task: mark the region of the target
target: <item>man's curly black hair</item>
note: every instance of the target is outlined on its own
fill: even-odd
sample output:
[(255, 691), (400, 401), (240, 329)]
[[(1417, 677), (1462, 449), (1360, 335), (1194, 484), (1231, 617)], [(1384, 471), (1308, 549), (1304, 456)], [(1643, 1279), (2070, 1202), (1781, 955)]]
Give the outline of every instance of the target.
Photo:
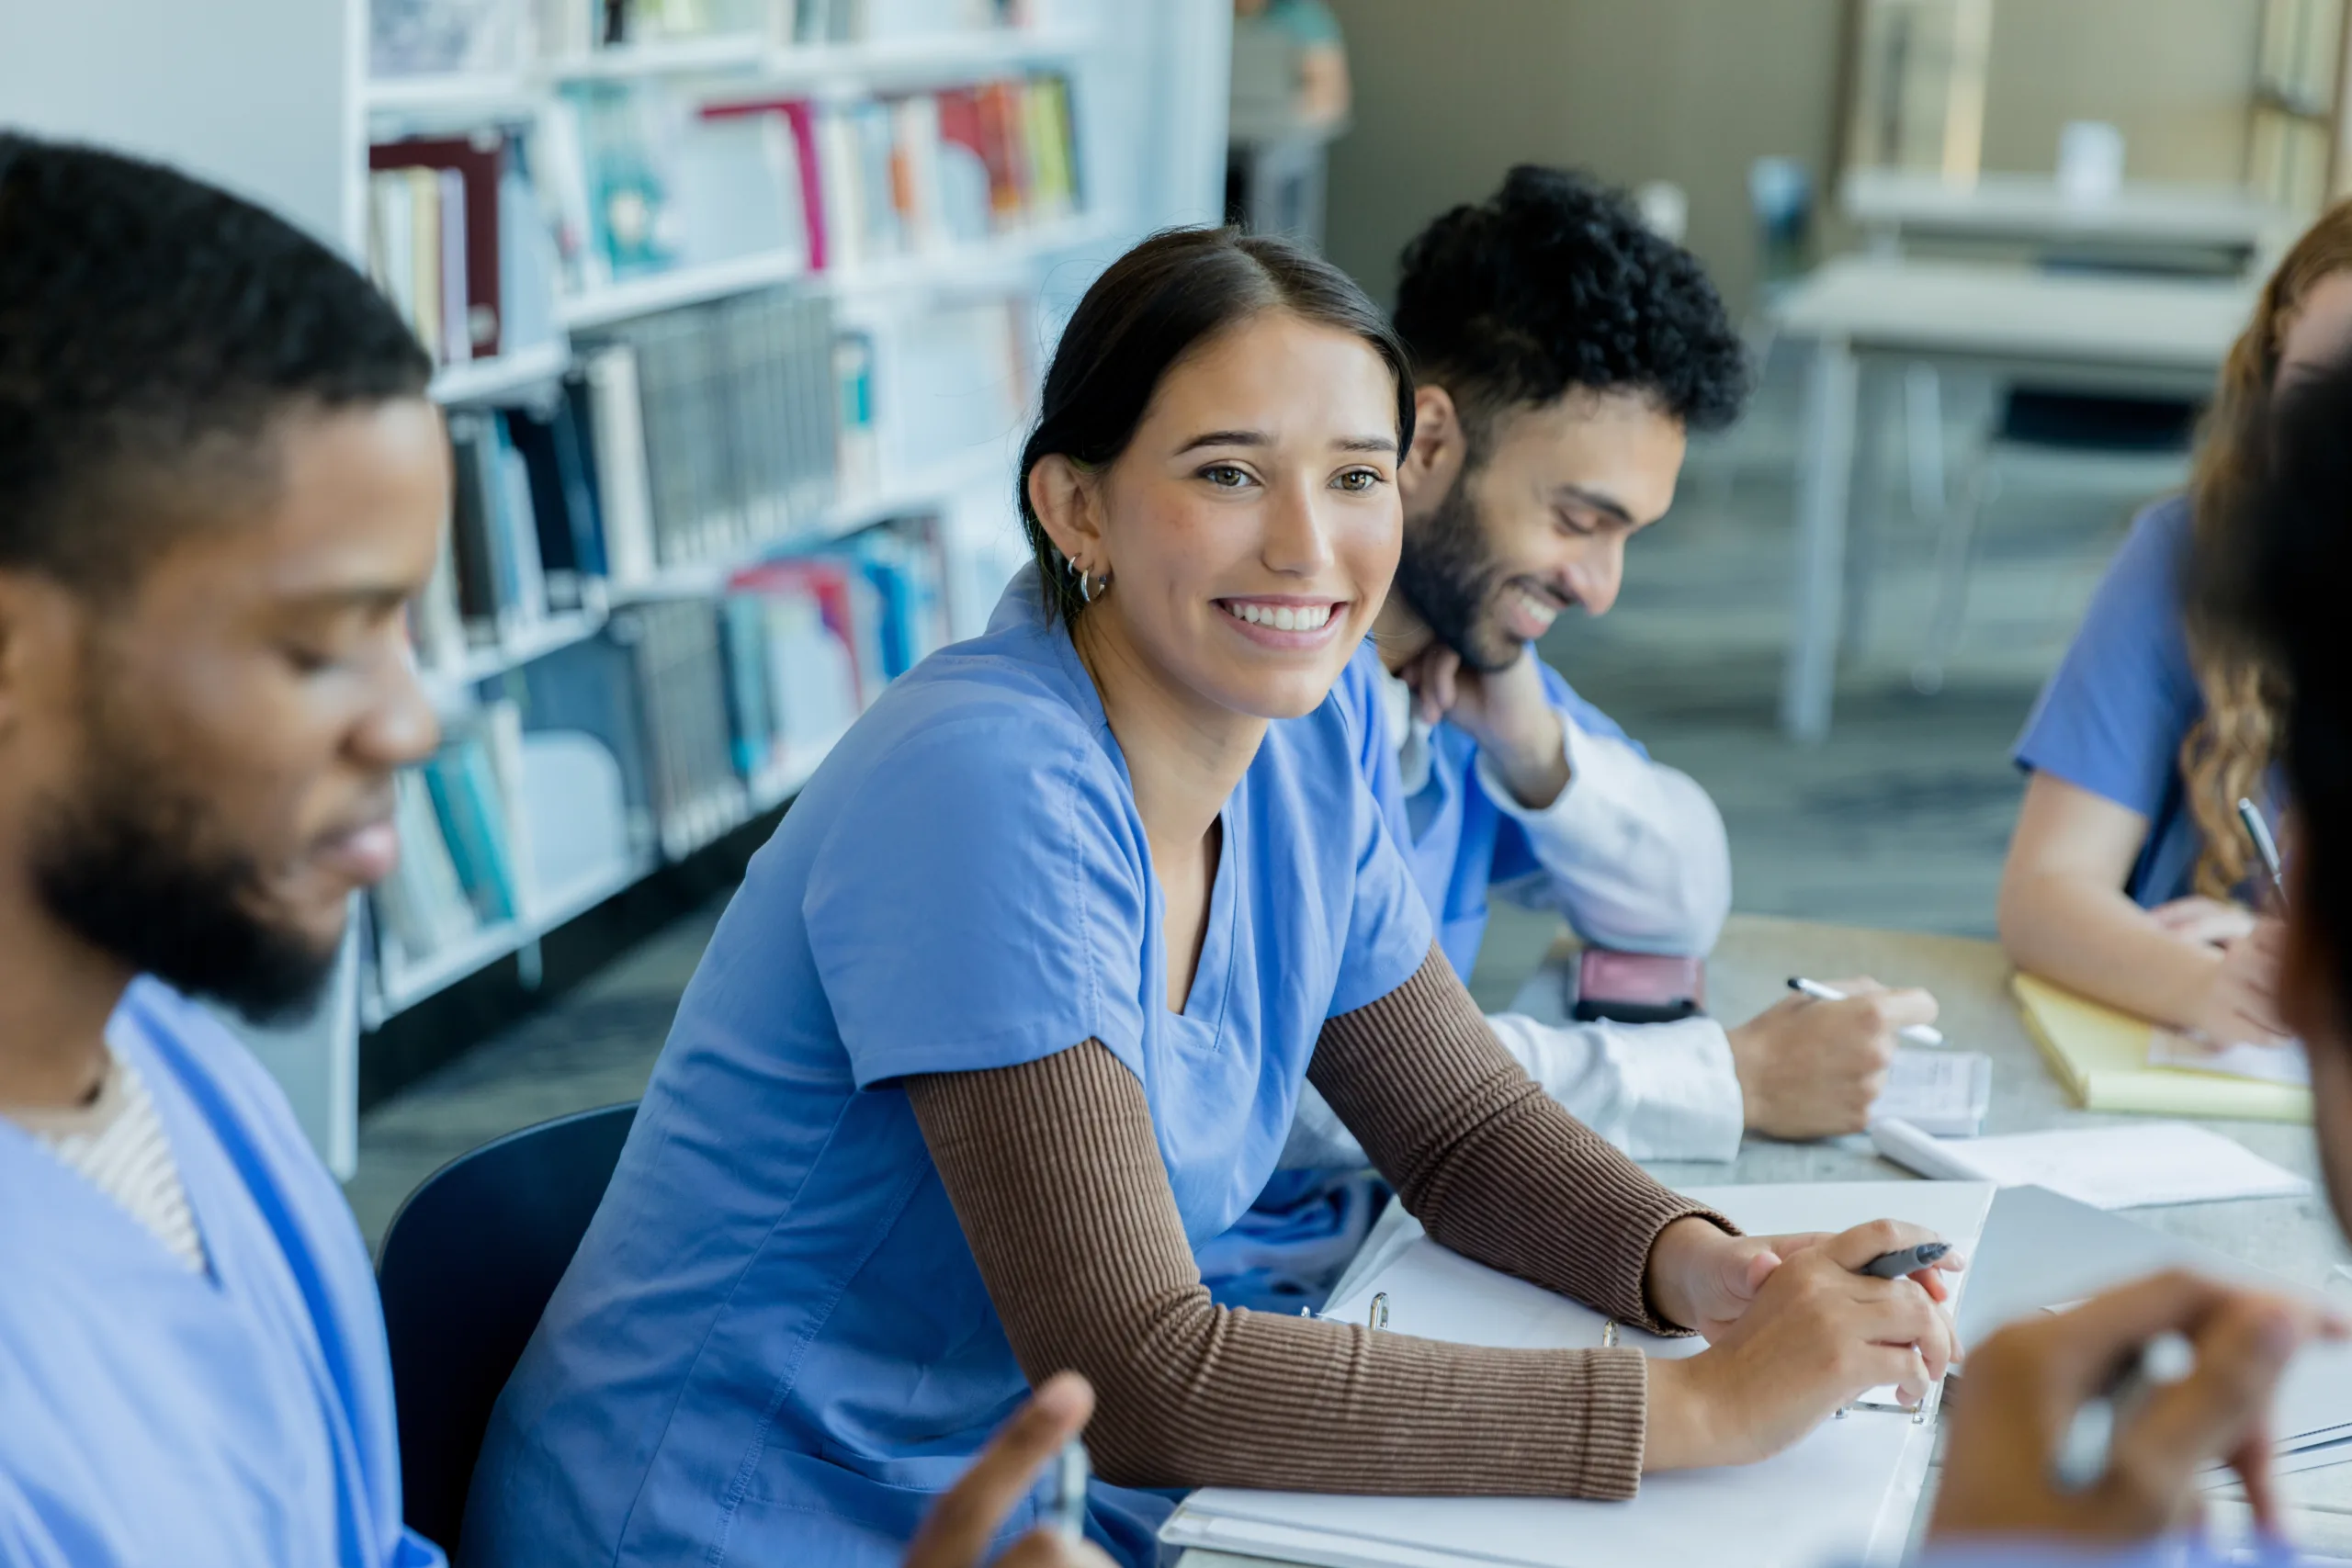
[(1548, 404), (1570, 389), (1641, 392), (1690, 430), (1720, 430), (1738, 416), (1749, 385), (1746, 352), (1717, 292), (1695, 256), (1649, 230), (1625, 195), (1581, 173), (1522, 164), (1510, 171), (1499, 192), (1481, 203), (1458, 206), (1433, 221), (1403, 252), (1393, 321), (1413, 355), (1417, 380), (1444, 387), (1461, 409), (1475, 453), (1492, 417), (1510, 407)]
[(305, 405), (330, 410), (424, 395), (432, 364), (397, 311), (349, 263), (275, 214), (157, 164), (17, 133), (0, 133), (0, 569), (33, 570), (84, 590), (126, 587), (164, 541), (158, 519), (203, 510), (185, 503), (196, 468), (266, 491), (273, 477), (267, 428), (279, 414)]

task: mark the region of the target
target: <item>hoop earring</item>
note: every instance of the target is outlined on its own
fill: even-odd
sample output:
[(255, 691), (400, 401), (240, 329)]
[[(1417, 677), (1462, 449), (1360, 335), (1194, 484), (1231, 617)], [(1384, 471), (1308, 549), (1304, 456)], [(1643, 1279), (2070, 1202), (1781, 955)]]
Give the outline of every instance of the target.
[(1091, 603), (1091, 596), (1087, 574), (1076, 558), (1068, 558), (1069, 570), (1082, 603)]

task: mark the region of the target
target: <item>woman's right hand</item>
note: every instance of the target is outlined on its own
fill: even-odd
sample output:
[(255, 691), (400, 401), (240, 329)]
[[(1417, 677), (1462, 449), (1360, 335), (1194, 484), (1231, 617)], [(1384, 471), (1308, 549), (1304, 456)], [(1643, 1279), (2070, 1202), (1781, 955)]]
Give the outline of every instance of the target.
[(2273, 916), (2256, 919), (2248, 933), (2223, 942), (2183, 1025), (2213, 1044), (2225, 1045), (2245, 1043), (2266, 1045), (2284, 1044), (2292, 1035), (2280, 1021), (2276, 994), (2285, 947), (2284, 923)]
[(1881, 1220), (1838, 1234), (1787, 1256), (1764, 1281), (1752, 1305), (1703, 1352), (1687, 1359), (1651, 1360), (1645, 1471), (1753, 1462), (1784, 1449), (1871, 1387), (1894, 1384), (1905, 1404), (1917, 1404), (1961, 1352), (1951, 1318), (1913, 1279), (1880, 1280), (1856, 1272), (1873, 1258), (1933, 1238), (1921, 1227)]

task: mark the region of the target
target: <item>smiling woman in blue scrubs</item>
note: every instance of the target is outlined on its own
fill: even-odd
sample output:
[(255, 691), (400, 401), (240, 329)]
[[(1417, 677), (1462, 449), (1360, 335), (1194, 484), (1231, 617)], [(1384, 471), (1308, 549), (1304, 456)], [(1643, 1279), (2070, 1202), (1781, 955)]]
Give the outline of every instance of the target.
[[(1502, 1053), (1449, 966), (1359, 773), (1344, 709), (1327, 699), (1385, 593), (1400, 545), (1395, 472), (1413, 408), (1402, 350), (1374, 307), (1332, 268), (1276, 241), (1184, 231), (1146, 241), (1091, 288), (1055, 353), (1020, 494), (1038, 570), (1017, 579), (990, 634), (936, 654), (895, 685), (833, 752), (752, 867), (688, 990), (607, 1197), (492, 1420), (460, 1557), (474, 1565), (639, 1562), (884, 1564), (1033, 1382), (1072, 1367), (1098, 1389), (1090, 1532), (1126, 1563), (1150, 1562), (1167, 1490), (1202, 1484), (1625, 1496), (1648, 1469), (1759, 1457), (1876, 1382), (1925, 1388), (1951, 1348), (1928, 1282), (1867, 1280), (1850, 1269), (1917, 1234), (1884, 1224), (1829, 1238), (1747, 1239), (1657, 1186), (1541, 1094)], [(1654, 1367), (1628, 1349), (1515, 1353), (1214, 1307), (1192, 1257), (1262, 1189), (1309, 1074), (1435, 1235), (1457, 1249), (1649, 1325), (1708, 1330), (1717, 1348)]]

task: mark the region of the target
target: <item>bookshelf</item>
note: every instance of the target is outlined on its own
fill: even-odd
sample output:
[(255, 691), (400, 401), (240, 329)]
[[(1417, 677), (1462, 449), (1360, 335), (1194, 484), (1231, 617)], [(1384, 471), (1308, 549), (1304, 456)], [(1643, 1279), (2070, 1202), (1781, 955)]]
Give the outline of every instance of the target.
[[(366, 0), (84, 0), (62, 8), (4, 1), (12, 47), (0, 53), (0, 120), (165, 158), (267, 202), (376, 270), (443, 359), (430, 393), (449, 413), (463, 473), (452, 558), (492, 533), (493, 607), (470, 577), (443, 594), (437, 627), (420, 626), (419, 669), (450, 736), (435, 766), (404, 782), (404, 862), (430, 821), (447, 841), (430, 852), (469, 902), (438, 914), (368, 899), (324, 1007), (303, 1027), (251, 1036), (334, 1169), (356, 1166), (357, 1065), (367, 1032), (489, 966), (511, 961), (534, 982), (538, 942), (653, 872), (791, 798), (888, 672), (938, 640), (977, 632), (1022, 548), (1010, 505), (1012, 467), (1045, 355), (1082, 288), (1119, 250), (1159, 226), (1216, 220), (1221, 205), (1229, 0), (647, 0), (673, 35), (606, 44), (584, 36), (606, 7), (571, 0), (372, 0), (403, 27), (470, 17), (490, 24), (480, 46), (393, 59)], [(809, 124), (869, 137), (887, 117), (894, 158), (971, 99), (1033, 138), (1063, 118), (1067, 186), (1052, 186), (1050, 146), (1029, 142), (1019, 210), (989, 183), (981, 231), (949, 231), (947, 197), (890, 164), (891, 221), (877, 221), (874, 181), (860, 187), (864, 227), (845, 233), (834, 209), (776, 193), (777, 243), (710, 244), (692, 228), (695, 166), (668, 169), (687, 241), (587, 265), (557, 184), (593, 187), (592, 220), (619, 211), (586, 170), (608, 117), (681, 125), (736, 173)], [(662, 781), (682, 757), (595, 731), (582, 670), (633, 668), (663, 675), (638, 693), (641, 732), (680, 723), (706, 769), (689, 787)], [(540, 446), (570, 420), (594, 480), (599, 547), (628, 546), (598, 563), (565, 558)], [(497, 195), (486, 209), (454, 172), (393, 173), (372, 150), (425, 138), (492, 147)], [(622, 517), (605, 457), (618, 361), (632, 362), (646, 519)], [(477, 897), (456, 819), (479, 807), (503, 818), (509, 861), (496, 898)], [(479, 351), (481, 278), (460, 239), (496, 229), (498, 345)], [(828, 427), (813, 476), (795, 453), (821, 368)], [(731, 241), (744, 234), (739, 181), (698, 215)], [(776, 325), (774, 365), (732, 346), (762, 321)], [(718, 428), (729, 456), (707, 472), (690, 457)], [(829, 201), (843, 167), (841, 138), (821, 143)], [(595, 854), (580, 848), (619, 819), (628, 824)], [(811, 211), (835, 225), (820, 254)], [(728, 137), (750, 114), (771, 128)]]

